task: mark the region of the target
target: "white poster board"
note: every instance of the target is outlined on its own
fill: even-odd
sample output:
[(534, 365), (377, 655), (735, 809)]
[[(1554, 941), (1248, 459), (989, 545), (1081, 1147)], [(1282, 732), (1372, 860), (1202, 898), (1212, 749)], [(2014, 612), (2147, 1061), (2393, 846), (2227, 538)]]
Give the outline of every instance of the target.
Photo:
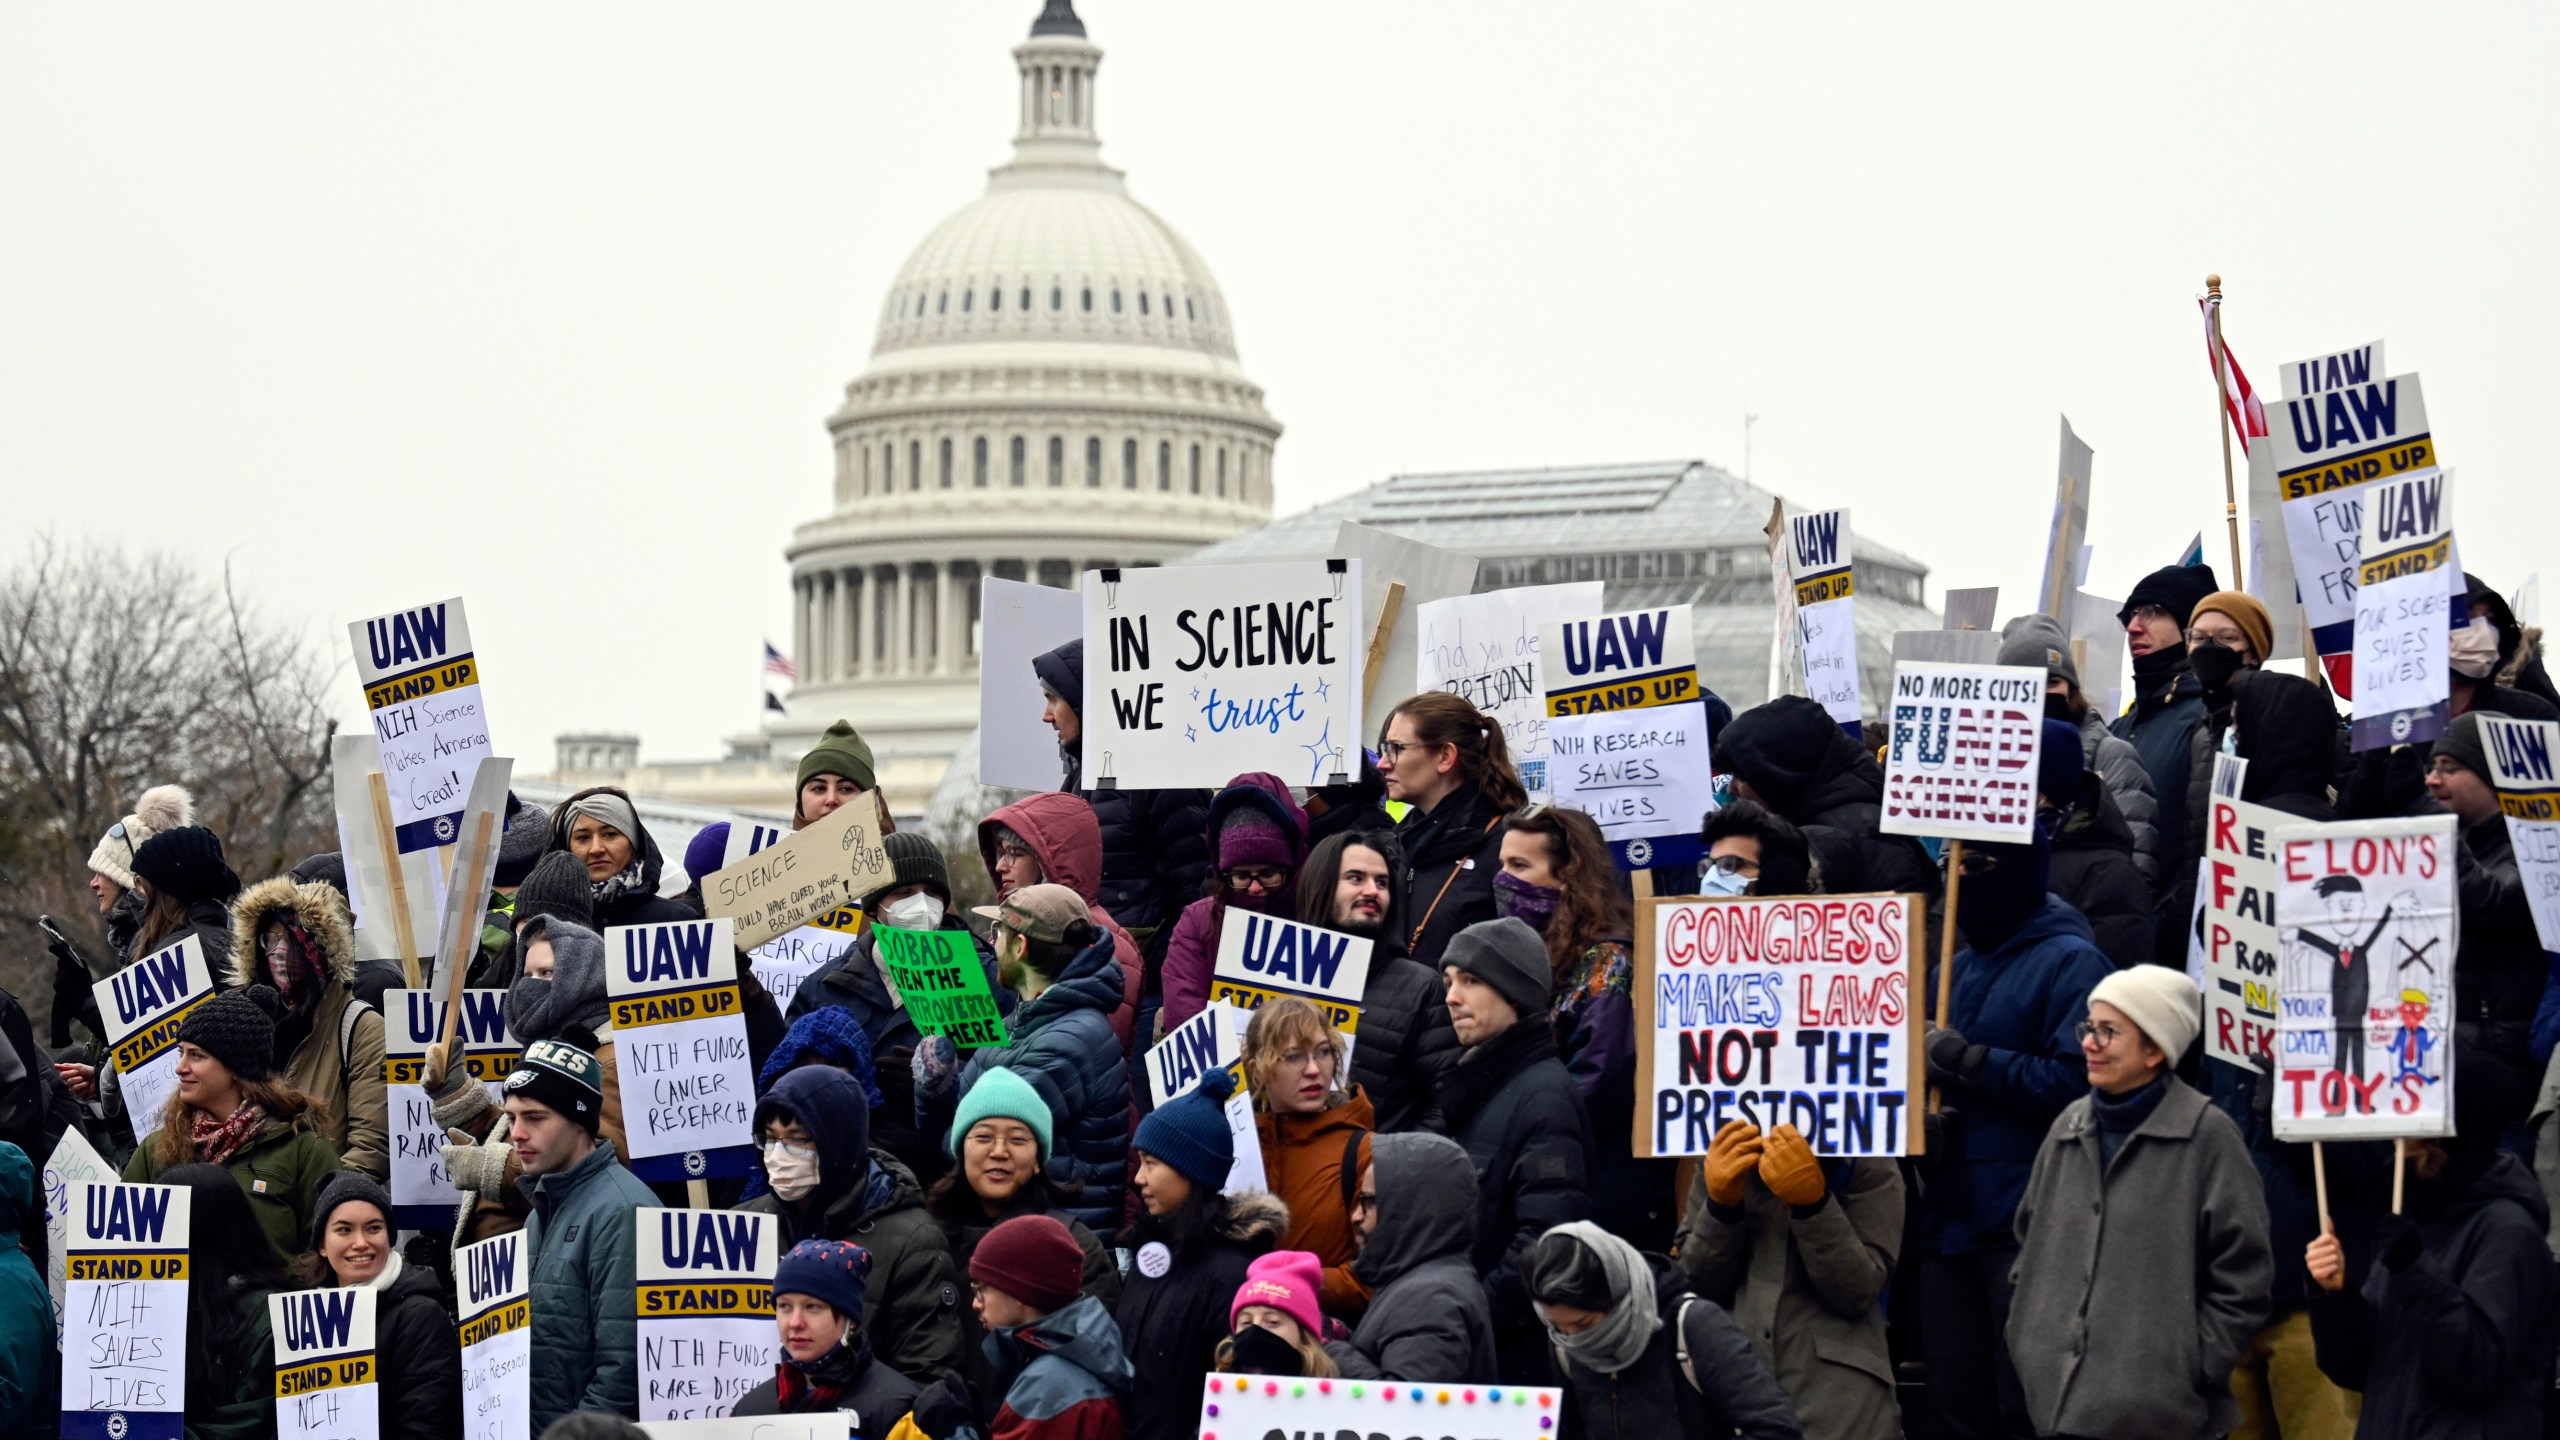
[(749, 952), (750, 968), (780, 1009), (787, 1012), (803, 982), (819, 968), (841, 957), (858, 940), (864, 919), (860, 908), (848, 906), (826, 912), (808, 924), (761, 944)]
[(2271, 836), (2276, 829), (2296, 823), (2297, 818), (2239, 799), (2248, 762), (2234, 755), (2217, 755), (2208, 803), (2207, 841), (2197, 888), (2203, 914), (2201, 941), (2206, 1054), (2253, 1070), (2273, 1065), (2281, 943), (2275, 912), (2276, 877)]
[[(450, 1222), (454, 1209), (468, 1197), (453, 1184), (443, 1165), (444, 1128), (436, 1123), (424, 1083), (426, 1051), (444, 1038), (445, 1006), (433, 991), (394, 989), (383, 993), (384, 1069), (391, 1148), (391, 1191), (398, 1228), (428, 1230)], [(508, 1030), (505, 1012), (507, 991), (494, 989), (463, 990), (456, 1042), (461, 1062), (497, 1102), (505, 1078), (514, 1067), (523, 1047)]]
[(66, 1299), (66, 1271), (72, 1225), (71, 1208), (83, 1185), (116, 1185), (119, 1173), (103, 1159), (77, 1128), (68, 1129), (46, 1162), (41, 1181), (47, 1228), (47, 1280), (56, 1318), (56, 1340), (60, 1339)]
[(772, 1283), (779, 1257), (778, 1217), (741, 1211), (663, 1208), (638, 1211), (635, 1232), (636, 1331), (639, 1361), (639, 1417), (644, 1421), (724, 1417), (746, 1392), (774, 1377), (780, 1355)]
[(1902, 661), (1895, 666), (1887, 755), (1882, 832), (1973, 841), (2028, 843), (2033, 841), (2045, 679), (2043, 668)]
[(1271, 1384), (1258, 1377), (1212, 1373), (1205, 1382), (1197, 1430), (1202, 1440), (1269, 1440), (1313, 1440), (1325, 1436), (1399, 1440), (1403, 1437), (1461, 1437), (1465, 1440), (1554, 1440), (1563, 1417), (1563, 1391), (1552, 1388), (1474, 1385), (1455, 1381), (1333, 1381), (1328, 1384)]
[(2547, 721), (2524, 721), (2483, 714), (2479, 724), (2492, 771), (2490, 779), (2498, 794), (2541, 946), (2547, 952), (2560, 953), (2560, 724)]
[(1862, 716), (1849, 514), (1846, 508), (1788, 516), (1788, 558), (1806, 691), (1850, 737), (1860, 737)]
[(609, 927), (606, 933), (608, 995), (630, 1169), (644, 1180), (687, 1180), (743, 1174), (749, 1167), (754, 1084), (729, 921), (723, 919)]
[(72, 1201), (61, 1361), (62, 1434), (66, 1440), (179, 1440), (185, 1404), (191, 1194), (182, 1187), (115, 1184), (79, 1186)]
[(274, 1350), (277, 1440), (372, 1440), (380, 1434), (379, 1373), (376, 1351), (377, 1292), (364, 1286), (282, 1291), (268, 1298)]
[(1221, 788), (1237, 773), (1270, 772), (1296, 785), (1325, 785), (1348, 775), (1361, 758), (1360, 676), (1368, 638), (1357, 559), (1117, 569), (1086, 572), (1083, 591), (1087, 705), (1082, 714), (1082, 780), (1088, 788)]
[[(1064, 782), (1065, 768), (1056, 731), (1042, 719), (1043, 691), (1032, 664), (1037, 657), (1077, 639), (1082, 632), (1084, 605), (1076, 591), (986, 576), (981, 580), (979, 784), (1039, 791), (1057, 790)], [(1064, 696), (1084, 714), (1084, 696)]]
[(398, 849), (404, 854), (453, 844), (461, 837), (460, 820), (478, 762), (491, 751), (480, 686), (481, 679), (461, 598), (457, 597), (350, 623), (349, 628), (358, 678), (362, 683), (392, 807)]
[[(1389, 712), (1404, 699), (1397, 678), (1417, 671), (1420, 648), (1418, 610), (1426, 604), (1472, 594), (1481, 562), (1475, 557), (1346, 520), (1339, 525), (1329, 555), (1353, 558), (1362, 578), (1362, 616), (1365, 627), (1358, 647), (1365, 676), (1367, 653), (1382, 620), (1389, 626), (1377, 671), (1380, 678), (1377, 694), (1364, 694), (1359, 737), (1374, 737), (1383, 732)], [(1391, 584), (1404, 587), (1394, 615), (1383, 610)]]
[(196, 938), (190, 933), (93, 984), (95, 998), (106, 1026), (111, 1061), (118, 1073), (122, 1097), (137, 1143), (147, 1142), (159, 1130), (164, 1108), (176, 1090), (177, 1032), (188, 1014), (215, 994), (214, 982)]
[[(643, 1422), (639, 1428), (652, 1440), (847, 1440), (853, 1426), (862, 1420), (851, 1409), (799, 1414), (732, 1418), (728, 1417)], [(874, 1433), (887, 1434), (887, 1427), (878, 1427)]]
[[(2428, 424), (2420, 376), (2413, 374), (2345, 383), (2335, 388), (2283, 399), (2269, 409), (2266, 441), (2303, 610), (2324, 658), (2350, 655), (2355, 621), (2355, 595), (2362, 530), (2362, 488), (2375, 480), (2405, 476), (2441, 464)], [(2348, 664), (2329, 664), (2333, 686), (2352, 688)]]
[(1209, 1000), (1229, 1002), (1247, 1013), (1283, 995), (1311, 1002), (1329, 1027), (1347, 1036), (1355, 1034), (1374, 948), (1372, 939), (1232, 907), (1220, 925), (1220, 943), (1212, 971)]
[(2452, 475), (2441, 469), (2363, 485), (2363, 524), (2355, 600), (2351, 745), (2358, 751), (2429, 742), (2441, 735), (2450, 721), (2449, 589), (2463, 585), (2459, 574), (2449, 574), (2452, 557)]
[(1502, 725), (1509, 751), (1532, 800), (1548, 798), (1548, 724), (1543, 695), (1542, 635), (1549, 626), (1598, 615), (1603, 605), (1601, 581), (1505, 589), (1426, 602), (1419, 607), (1415, 687), (1418, 692), (1443, 691), (1461, 696)]
[(464, 1440), (530, 1440), (530, 1349), (529, 1262), (522, 1230), (463, 1246), (454, 1252), (462, 1372)]
[(1235, 1077), (1236, 1087), (1224, 1105), (1235, 1157), (1222, 1193), (1233, 1194), (1268, 1188), (1248, 1078), (1242, 1063), (1243, 1038), (1251, 1013), (1225, 1001), (1214, 1001), (1148, 1050), (1146, 1065), (1154, 1107), (1159, 1107), (1196, 1088), (1211, 1071), (1224, 1067)]
[[(391, 900), (390, 879), (372, 803), (369, 775), (382, 769), (381, 752), (369, 730), (339, 733), (331, 738), (332, 799), (360, 958), (399, 960), (398, 932)], [(423, 952), (436, 945), (446, 886), (445, 850), (423, 848), (400, 855), (399, 861), (414, 947)]]
[(2094, 457), (2093, 449), (2074, 432), (2067, 416), (2061, 417), (2055, 505), (2044, 557), (2044, 566), (2037, 593), (2036, 612), (2061, 618), (2083, 574), (2083, 549), (2086, 544)]
[(1622, 870), (1692, 861), (1703, 851), (1696, 837), (1706, 814), (1716, 808), (1703, 692), (1696, 673), (1692, 608), (1686, 605), (1549, 624), (1542, 636), (1550, 750), (1550, 785), (1557, 804), (1583, 810), (1598, 824)]

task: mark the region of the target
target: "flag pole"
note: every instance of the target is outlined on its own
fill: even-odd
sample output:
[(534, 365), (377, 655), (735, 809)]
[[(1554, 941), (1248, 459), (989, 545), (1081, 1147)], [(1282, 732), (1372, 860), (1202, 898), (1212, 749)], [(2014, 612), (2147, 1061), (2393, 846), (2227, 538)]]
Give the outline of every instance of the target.
[(2231, 587), (2236, 590), (2245, 588), (2240, 540), (2237, 521), (2236, 488), (2232, 461), (2229, 404), (2230, 393), (2225, 361), (2226, 353), (2220, 328), (2221, 278), (2217, 273), (2206, 276), (2209, 338), (2216, 388), (2217, 428), (2220, 435), (2226, 486), (2226, 516), (2231, 554)]

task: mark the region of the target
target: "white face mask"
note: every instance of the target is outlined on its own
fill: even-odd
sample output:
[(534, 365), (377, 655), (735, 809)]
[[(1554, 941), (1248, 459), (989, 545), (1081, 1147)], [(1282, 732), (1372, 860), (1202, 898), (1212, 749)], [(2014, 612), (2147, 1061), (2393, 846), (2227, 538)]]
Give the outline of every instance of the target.
[(880, 922), (893, 928), (915, 930), (932, 929), (939, 925), (946, 912), (943, 902), (929, 893), (919, 893), (890, 903), (881, 909)]
[(2495, 625), (2485, 617), (2474, 617), (2465, 627), (2449, 632), (2448, 644), (2450, 666), (2457, 673), (2476, 680), (2487, 678), (2496, 667), (2499, 637)]
[(795, 1202), (812, 1192), (819, 1181), (819, 1167), (816, 1150), (779, 1141), (766, 1141), (761, 1148), (768, 1183), (774, 1194), (786, 1202)]
[(1708, 896), (1741, 896), (1747, 894), (1752, 881), (1737, 872), (1729, 872), (1719, 869), (1708, 869), (1700, 878), (1700, 894)]

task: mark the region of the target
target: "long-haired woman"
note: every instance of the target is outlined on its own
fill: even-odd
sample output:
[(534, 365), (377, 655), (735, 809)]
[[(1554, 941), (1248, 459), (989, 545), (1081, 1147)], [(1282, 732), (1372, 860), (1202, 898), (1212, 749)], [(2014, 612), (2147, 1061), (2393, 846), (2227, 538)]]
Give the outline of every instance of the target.
[(391, 1197), (380, 1184), (359, 1172), (343, 1171), (328, 1178), (314, 1207), (309, 1249), (296, 1263), (292, 1279), (308, 1288), (368, 1288), (376, 1292), (375, 1322), (380, 1434), (387, 1440), (442, 1440), (462, 1432), (463, 1412), (458, 1331), (443, 1295), (444, 1284), (432, 1271), (407, 1266), (396, 1246)]
[(1391, 712), (1378, 745), (1378, 764), (1390, 800), (1411, 806), (1396, 831), (1404, 857), (1396, 904), (1407, 953), (1436, 972), (1447, 941), (1466, 926), (1497, 917), (1492, 886), (1506, 817), (1527, 802), (1500, 723), (1454, 693), (1426, 692), (1403, 701)]
[(219, 1165), (197, 1162), (176, 1165), (151, 1178), (150, 1183), (184, 1187), (190, 1194), (184, 1426), (187, 1436), (215, 1440), (254, 1440), (276, 1434), (273, 1335), (267, 1299), (286, 1284), (285, 1266), (263, 1234), (248, 1194), (233, 1172)]
[(1350, 1270), (1357, 1246), (1348, 1200), (1363, 1165), (1374, 1116), (1370, 1100), (1348, 1077), (1345, 1038), (1330, 1027), (1312, 1002), (1284, 996), (1255, 1009), (1242, 1043), (1242, 1059), (1254, 1107), (1267, 1188), (1288, 1206), (1289, 1224), (1281, 1243), (1285, 1251), (1314, 1253), (1321, 1266), (1321, 1305), (1346, 1319), (1356, 1318), (1366, 1304), (1368, 1290)]

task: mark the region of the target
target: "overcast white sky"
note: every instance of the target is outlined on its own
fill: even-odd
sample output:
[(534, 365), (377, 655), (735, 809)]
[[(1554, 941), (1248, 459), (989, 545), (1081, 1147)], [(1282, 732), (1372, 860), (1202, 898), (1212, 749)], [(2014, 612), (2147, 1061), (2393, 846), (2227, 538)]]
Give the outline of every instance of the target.
[[(2548, 447), (2555, 274), (2560, 6), (1554, 5), (1089, 0), (1106, 158), (1206, 256), (1230, 300), (1244, 362), (1287, 427), (1276, 464), (1283, 512), (1407, 471), (1689, 457), (1742, 467), (1742, 413), (1756, 409), (1755, 478), (1930, 563), (1931, 586), (2033, 587), (2050, 504), (2057, 411), (2096, 447), (2093, 588), (2116, 595), (2204, 526), (2219, 569), (2222, 480), (2195, 296), (2208, 269), (2226, 276), (2231, 344), (2269, 395), (2279, 362), (2384, 336), (2393, 370), (2422, 372), (2468, 563), (2512, 589), (2555, 533)], [(891, 4), (21, 5), (0, 12), (0, 460), (10, 526), (239, 559), (269, 606), (345, 649), (344, 621), (455, 592), (468, 597), (499, 748), (546, 769), (556, 730), (629, 727), (652, 758), (699, 758), (757, 719), (758, 638), (788, 644), (787, 532), (827, 503), (826, 415), (867, 357), (881, 293), (910, 248), (1009, 153), (1015, 44), (1037, 0)]]

